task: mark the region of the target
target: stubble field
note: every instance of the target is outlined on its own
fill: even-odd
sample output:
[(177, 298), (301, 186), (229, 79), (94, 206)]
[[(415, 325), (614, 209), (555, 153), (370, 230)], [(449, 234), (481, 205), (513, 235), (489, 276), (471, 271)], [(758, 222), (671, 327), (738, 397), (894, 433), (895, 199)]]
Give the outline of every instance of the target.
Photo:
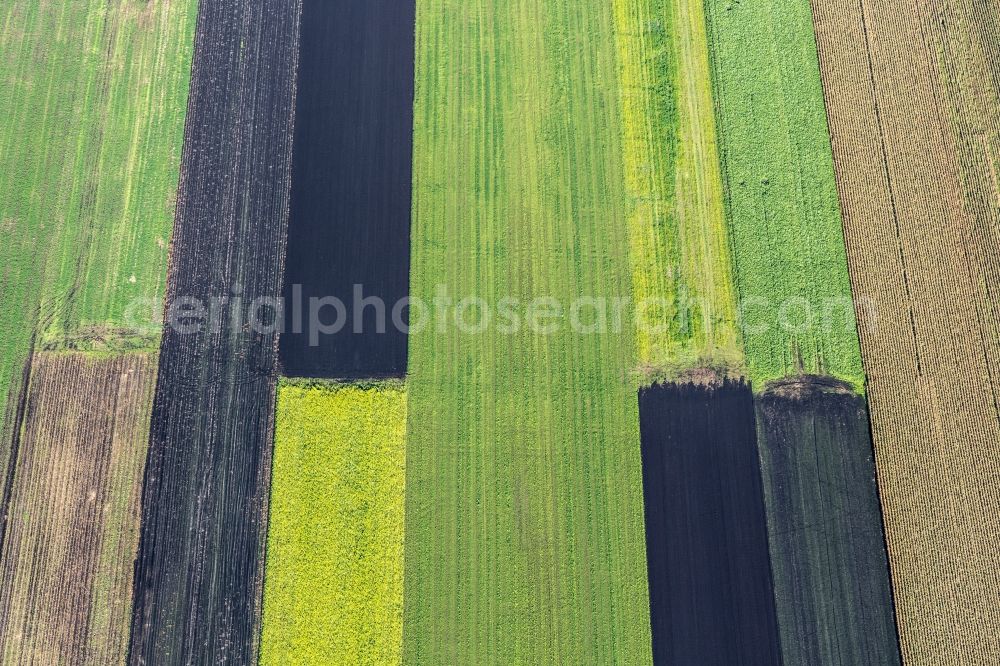
[(132, 604), (132, 572), (138, 540), (142, 470), (145, 465), (156, 363), (156, 353), (134, 353), (112, 356), (83, 353), (42, 352), (35, 355), (16, 473), (9, 500), (9, 516), (0, 563), (0, 658), (4, 663), (125, 664)]
[[(989, 199), (989, 171), (968, 172), (967, 149), (957, 150), (955, 141), (994, 142), (996, 133), (954, 132), (966, 123), (989, 122), (975, 113), (984, 107), (970, 104), (961, 123), (952, 121), (957, 80), (945, 87), (936, 44), (944, 32), (959, 41), (972, 38), (975, 32), (954, 33), (960, 24), (935, 18), (930, 5), (907, 4), (905, 12), (872, 1), (860, 4), (816, 0), (813, 5), (845, 224), (845, 233), (855, 292), (873, 300), (880, 315), (877, 321), (861, 321), (860, 331), (868, 379), (874, 441), (904, 662), (915, 664), (988, 664), (998, 650), (995, 606), (983, 600), (997, 598), (997, 530), (989, 527), (996, 523), (1000, 419), (996, 399), (996, 335), (991, 319), (984, 257), (997, 257), (996, 247), (984, 240), (984, 211), (975, 202)], [(990, 85), (987, 62), (968, 53), (949, 59), (954, 66), (980, 71), (973, 87)], [(957, 3), (943, 13), (968, 11), (968, 3)], [(987, 21), (969, 23), (995, 36)]]

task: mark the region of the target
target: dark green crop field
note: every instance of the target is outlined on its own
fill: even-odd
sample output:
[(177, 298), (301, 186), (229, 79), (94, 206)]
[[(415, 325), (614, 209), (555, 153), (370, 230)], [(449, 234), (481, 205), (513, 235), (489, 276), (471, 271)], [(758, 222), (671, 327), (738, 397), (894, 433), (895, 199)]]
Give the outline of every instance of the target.
[(727, 0), (705, 0), (726, 205), (749, 376), (759, 389), (768, 381), (803, 373), (834, 376), (849, 382), (862, 392), (864, 381), (840, 213), (809, 2), (771, 0), (737, 3)]

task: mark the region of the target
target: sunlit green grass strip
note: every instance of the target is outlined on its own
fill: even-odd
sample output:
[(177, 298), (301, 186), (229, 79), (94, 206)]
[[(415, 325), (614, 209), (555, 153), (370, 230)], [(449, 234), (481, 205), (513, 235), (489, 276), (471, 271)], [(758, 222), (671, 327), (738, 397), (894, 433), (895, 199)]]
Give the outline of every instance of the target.
[(261, 664), (389, 664), (400, 663), (402, 639), (403, 547), (406, 417), (406, 391), (401, 383), (383, 382), (362, 385), (283, 383), (278, 392), (264, 601)]
[(742, 375), (743, 362), (727, 230), (723, 208), (722, 182), (717, 147), (704, 10), (700, 0), (618, 0), (614, 3), (616, 40), (621, 72), (620, 91), (626, 187), (633, 273), (633, 293), (638, 309), (637, 343), (639, 358), (648, 379), (677, 379), (696, 368), (711, 368), (721, 375)]
[[(0, 399), (0, 471), (4, 468), (21, 373), (36, 327), (38, 348), (65, 349), (157, 348), (156, 334), (126, 329), (130, 303), (162, 297), (181, 151), (197, 0), (85, 0), (70, 2), (11, 1), (0, 11), (0, 199)], [(134, 312), (140, 321), (156, 310), (152, 302)]]
[[(493, 324), (480, 333), (462, 333), (455, 325), (429, 326), (410, 339), (404, 639), (404, 662), (416, 664), (651, 663), (638, 419), (635, 338), (631, 325), (584, 334), (570, 330), (564, 311), (552, 333), (535, 332), (525, 323), (509, 335)], [(428, 303), (442, 284), (453, 299), (481, 296), (495, 313), (503, 298), (517, 298), (524, 309), (535, 296), (552, 297), (566, 309), (576, 297), (630, 297), (632, 281), (620, 136), (618, 70), (612, 4), (588, 0), (524, 0), (513, 2), (418, 1), (411, 291)]]
[(728, 216), (749, 374), (758, 390), (768, 381), (800, 373), (826, 374), (850, 382), (861, 392), (864, 384), (834, 171), (809, 1), (756, 0), (752, 2), (705, 0)]
[(46, 249), (46, 261), (21, 265), (21, 252), (4, 264), (30, 276), (33, 286), (18, 291), (41, 288), (42, 346), (102, 345), (102, 341), (123, 334), (130, 306), (138, 299), (162, 297), (178, 176), (197, 1), (186, 1), (37, 3), (16, 1), (10, 7), (0, 43), (4, 58), (0, 73), (7, 81), (0, 102), (0, 140), (6, 160), (0, 175), (0, 215), (11, 233)]

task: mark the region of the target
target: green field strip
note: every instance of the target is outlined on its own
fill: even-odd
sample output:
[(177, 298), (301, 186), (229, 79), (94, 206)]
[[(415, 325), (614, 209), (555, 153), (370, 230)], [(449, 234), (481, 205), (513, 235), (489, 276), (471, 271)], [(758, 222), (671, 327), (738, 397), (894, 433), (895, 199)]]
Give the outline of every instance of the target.
[(829, 375), (852, 383), (861, 392), (864, 382), (847, 263), (810, 7), (806, 0), (738, 2), (731, 0), (706, 0), (706, 9), (727, 211), (749, 376), (758, 390), (768, 381), (799, 373)]
[(633, 294), (637, 307), (637, 344), (639, 360), (648, 379), (676, 379), (695, 368), (711, 368), (723, 375), (741, 375), (744, 364), (736, 315), (737, 309), (724, 210), (703, 4), (696, 0), (617, 0), (614, 4), (616, 41), (620, 62), (622, 135), (633, 275)]
[[(5, 238), (15, 239), (0, 248), (0, 262), (4, 267), (4, 327), (3, 370), (19, 364), (36, 311), (40, 313), (40, 348), (154, 348), (156, 334), (126, 329), (132, 304), (138, 301), (146, 306), (134, 309), (140, 323), (147, 322), (165, 288), (167, 256), (178, 176), (197, 0), (45, 3), (16, 0), (0, 14), (0, 81), (0, 152), (6, 157), (0, 168), (0, 212)], [(8, 325), (22, 329), (8, 337)]]
[[(519, 298), (520, 327), (496, 318), (481, 332), (462, 331), (447, 317), (443, 326), (436, 317), (410, 339), (403, 661), (414, 664), (527, 663), (651, 663), (634, 336), (630, 321), (584, 334), (570, 330), (565, 314), (544, 321), (558, 330), (529, 326), (527, 309), (534, 297), (551, 297), (568, 309), (575, 297), (629, 298), (632, 282), (621, 148), (614, 17), (611, 4), (570, 0), (470, 3), (449, 0), (418, 2), (411, 292), (429, 304), (440, 286), (455, 300), (480, 296), (493, 313)], [(467, 318), (481, 324), (473, 306)]]
[(260, 664), (400, 664), (402, 639), (403, 549), (406, 416), (406, 390), (401, 382), (343, 385), (324, 383), (285, 382), (278, 390)]

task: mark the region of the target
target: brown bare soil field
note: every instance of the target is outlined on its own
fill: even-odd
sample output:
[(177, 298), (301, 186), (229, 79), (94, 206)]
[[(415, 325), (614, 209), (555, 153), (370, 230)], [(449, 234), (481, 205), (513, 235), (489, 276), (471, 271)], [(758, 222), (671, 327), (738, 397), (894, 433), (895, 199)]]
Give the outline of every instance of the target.
[(988, 664), (1000, 653), (1000, 582), (995, 573), (1000, 565), (1000, 414), (997, 407), (997, 331), (988, 307), (989, 265), (996, 266), (996, 244), (987, 239), (988, 228), (968, 200), (969, 184), (989, 182), (988, 172), (969, 177), (970, 164), (956, 146), (955, 118), (942, 80), (936, 44), (927, 29), (937, 2), (868, 0), (812, 0), (854, 292), (860, 300), (859, 318), (880, 486), (904, 662), (911, 664)]
[(9, 507), (9, 526), (0, 563), (0, 662), (15, 664), (119, 664), (125, 661), (131, 610), (133, 568), (138, 542), (140, 485), (145, 462), (156, 365), (156, 354), (130, 354), (111, 357), (74, 353), (38, 353), (34, 355), (16, 472)]

